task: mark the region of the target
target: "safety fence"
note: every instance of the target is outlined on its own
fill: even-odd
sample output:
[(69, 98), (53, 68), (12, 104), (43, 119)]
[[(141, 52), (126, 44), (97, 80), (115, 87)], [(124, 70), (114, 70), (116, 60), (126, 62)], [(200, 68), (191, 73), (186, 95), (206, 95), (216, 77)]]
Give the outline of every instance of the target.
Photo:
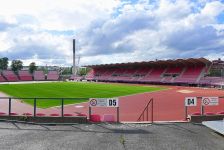
[[(37, 115), (37, 103), (40, 101), (46, 100), (50, 100), (55, 101), (58, 105), (59, 103), (58, 107), (62, 108), (60, 109), (61, 115), (59, 116), (64, 117), (64, 110), (65, 100), (66, 102), (69, 101), (78, 101), (76, 102), (84, 101), (88, 101), (89, 98), (58, 98), (40, 97), (42, 98), (38, 97), (24, 97), (26, 98), (18, 97), (0, 97), (0, 101), (1, 99), (6, 100), (8, 100), (8, 113), (6, 115), (10, 116), (13, 115), (12, 110), (12, 104), (13, 106), (12, 101), (15, 100), (26, 100), (30, 102), (31, 101), (33, 101), (33, 116), (36, 117)], [(73, 104), (70, 102), (69, 102), (69, 103)]]
[(149, 122), (153, 123), (154, 119), (153, 116), (154, 118), (153, 109), (153, 98), (151, 98), (144, 109), (143, 110), (139, 117), (137, 121), (140, 122)]

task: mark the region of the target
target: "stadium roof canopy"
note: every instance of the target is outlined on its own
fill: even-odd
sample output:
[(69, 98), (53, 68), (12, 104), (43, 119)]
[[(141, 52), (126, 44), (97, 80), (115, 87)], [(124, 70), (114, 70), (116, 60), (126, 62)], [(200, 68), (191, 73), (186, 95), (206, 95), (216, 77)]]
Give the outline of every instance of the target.
[(208, 65), (212, 64), (212, 62), (204, 58), (191, 58), (187, 59), (183, 59), (169, 60), (164, 60), (148, 61), (136, 62), (120, 63), (108, 64), (90, 65), (84, 67), (88, 67), (92, 68), (109, 67), (126, 67), (137, 66), (147, 66), (152, 67), (156, 66), (159, 67), (176, 66), (191, 66), (196, 65), (194, 66), (204, 65)]

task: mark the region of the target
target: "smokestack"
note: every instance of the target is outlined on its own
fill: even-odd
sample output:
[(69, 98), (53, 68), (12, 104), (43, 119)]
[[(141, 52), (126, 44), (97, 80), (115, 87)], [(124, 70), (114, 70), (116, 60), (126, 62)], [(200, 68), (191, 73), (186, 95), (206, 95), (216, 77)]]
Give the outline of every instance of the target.
[(73, 39), (73, 73), (74, 77), (76, 74), (76, 70), (75, 57), (76, 57), (75, 52), (75, 39)]

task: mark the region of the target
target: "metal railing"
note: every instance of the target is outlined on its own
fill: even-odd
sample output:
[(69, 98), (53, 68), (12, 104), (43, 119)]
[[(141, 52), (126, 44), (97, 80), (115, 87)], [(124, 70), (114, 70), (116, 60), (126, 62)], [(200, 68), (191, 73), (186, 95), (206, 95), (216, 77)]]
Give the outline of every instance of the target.
[[(207, 105), (202, 105), (202, 100), (203, 102), (202, 98), (204, 97), (200, 96), (196, 96), (197, 100), (196, 102), (198, 101), (200, 102), (193, 107), (199, 107), (200, 111), (200, 113), (199, 111), (200, 115), (205, 115), (206, 111), (205, 108), (210, 106), (211, 108), (211, 106), (215, 107), (217, 105), (209, 105), (205, 106)], [(188, 111), (189, 111), (188, 108), (193, 106), (186, 106), (186, 102), (184, 100), (184, 119), (187, 120), (189, 119), (189, 116), (187, 115), (190, 115)], [(218, 102), (217, 106), (218, 106), (221, 100), (219, 99), (224, 99), (224, 96), (210, 96), (213, 97), (217, 97), (218, 98)], [(199, 106), (197, 106), (198, 104), (199, 104)], [(206, 95), (205, 97), (207, 97)]]
[[(147, 104), (143, 111), (140, 115), (137, 121), (139, 122), (142, 121), (149, 121), (149, 107), (151, 103), (151, 112), (150, 110), (151, 114), (151, 122), (153, 123), (154, 118), (152, 117), (154, 116), (153, 113), (153, 98), (151, 98)], [(146, 112), (146, 116), (145, 118), (145, 114)]]
[(64, 101), (67, 100), (75, 101), (78, 100), (84, 100), (88, 101), (89, 98), (54, 98), (50, 97), (52, 98), (47, 97), (49, 98), (43, 97), (39, 98), (35, 97), (29, 98), (30, 97), (23, 98), (19, 97), (21, 98), (15, 97), (0, 97), (0, 99), (8, 99), (8, 115), (11, 116), (12, 108), (12, 100), (33, 100), (33, 116), (36, 117), (37, 111), (37, 101), (40, 100), (56, 100), (61, 101), (60, 105), (58, 106), (61, 106), (61, 117), (64, 117)]

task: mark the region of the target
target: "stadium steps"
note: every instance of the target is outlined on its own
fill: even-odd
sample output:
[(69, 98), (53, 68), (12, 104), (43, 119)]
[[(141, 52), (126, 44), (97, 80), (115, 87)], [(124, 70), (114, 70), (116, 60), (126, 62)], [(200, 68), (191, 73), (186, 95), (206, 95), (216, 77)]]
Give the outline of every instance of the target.
[(154, 68), (152, 68), (152, 70), (151, 68), (145, 76), (147, 76), (151, 74), (153, 72)]
[(18, 77), (13, 71), (9, 70), (3, 70), (2, 74), (3, 76), (6, 80), (6, 81), (10, 82), (14, 82), (19, 81), (19, 78)]
[[(164, 73), (167, 73), (165, 72), (169, 69), (167, 68), (169, 67), (165, 68), (163, 72), (161, 73), (160, 77), (163, 77)], [(162, 81), (161, 79), (160, 81)]]
[(182, 71), (179, 75), (180, 76), (176, 76), (173, 80), (172, 82), (175, 82), (176, 79), (181, 78), (184, 73), (186, 72), (187, 68), (188, 67), (184, 67)]
[(205, 70), (206, 72), (206, 67), (204, 67), (201, 72), (197, 79), (196, 78), (196, 83), (198, 83), (203, 76), (204, 78)]
[(182, 77), (182, 75), (186, 72), (187, 68), (188, 67), (184, 67), (184, 68), (178, 77)]
[(172, 77), (171, 81), (170, 79), (170, 83), (173, 83), (175, 79), (175, 77)]
[(161, 80), (162, 83), (166, 78), (167, 77), (163, 77)]
[(0, 72), (0, 82), (6, 82), (7, 80)]
[(25, 70), (20, 70), (18, 73), (18, 77), (20, 81), (33, 81), (33, 78), (32, 74), (28, 73), (30, 72)]

